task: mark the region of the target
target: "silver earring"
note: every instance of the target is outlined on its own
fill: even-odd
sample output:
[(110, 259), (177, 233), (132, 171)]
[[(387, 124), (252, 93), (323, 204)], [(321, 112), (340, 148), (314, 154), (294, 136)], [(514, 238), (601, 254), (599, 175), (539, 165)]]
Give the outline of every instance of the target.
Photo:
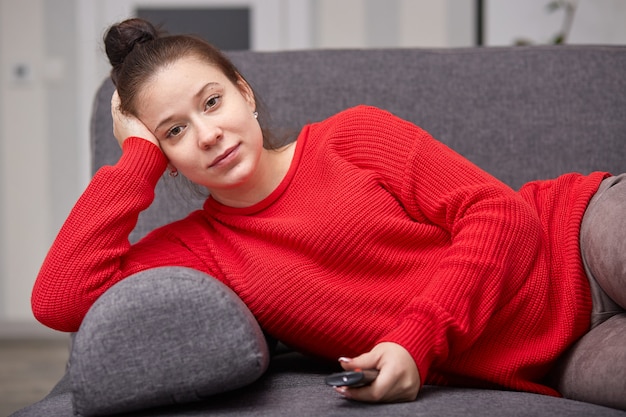
[(169, 175), (170, 177), (174, 178), (178, 176), (179, 172), (174, 168), (170, 170)]
[(258, 117), (258, 112), (256, 111), (253, 112), (253, 116), (256, 120)]

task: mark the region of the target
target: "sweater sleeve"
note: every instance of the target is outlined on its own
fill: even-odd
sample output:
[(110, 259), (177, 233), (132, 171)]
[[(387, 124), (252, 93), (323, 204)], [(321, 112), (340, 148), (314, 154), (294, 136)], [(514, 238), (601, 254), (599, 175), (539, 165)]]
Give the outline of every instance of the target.
[(423, 383), (432, 364), (444, 361), (453, 349), (457, 354), (470, 347), (481, 334), (494, 314), (514, 297), (523, 285), (539, 257), (544, 240), (539, 219), (530, 206), (513, 190), (430, 136), (427, 132), (412, 124), (382, 111), (369, 111), (368, 122), (362, 121), (358, 124), (378, 131), (364, 148), (377, 149), (379, 159), (371, 162), (369, 168), (377, 170), (391, 193), (395, 194), (409, 215), (417, 221), (430, 222), (445, 230), (449, 237), (450, 243), (425, 289), (404, 310), (397, 328), (381, 340), (395, 342), (406, 348), (412, 355), (418, 367)]
[(141, 252), (157, 251), (162, 256), (151, 256), (165, 264), (181, 250), (174, 244), (132, 251), (128, 238), (130, 233), (135, 226), (140, 212), (148, 207), (154, 199), (154, 189), (167, 164), (166, 158), (156, 146), (140, 138), (129, 138), (124, 143), (122, 156), (116, 165), (103, 167), (96, 174), (70, 213), (47, 254), (34, 285), (31, 300), (32, 309), (36, 318), (45, 325), (61, 331), (76, 331), (90, 307), (106, 290), (126, 276), (152, 266), (149, 262), (137, 262), (132, 259), (143, 259)]

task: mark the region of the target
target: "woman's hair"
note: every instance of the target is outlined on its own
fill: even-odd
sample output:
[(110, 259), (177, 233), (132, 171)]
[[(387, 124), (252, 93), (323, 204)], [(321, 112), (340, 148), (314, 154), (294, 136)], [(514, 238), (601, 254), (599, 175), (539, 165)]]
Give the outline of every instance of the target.
[[(205, 40), (189, 35), (169, 35), (159, 30), (149, 22), (142, 19), (132, 18), (113, 25), (109, 28), (104, 37), (105, 50), (112, 67), (110, 75), (120, 97), (120, 111), (137, 116), (139, 93), (146, 84), (157, 71), (185, 57), (194, 56), (211, 65), (217, 67), (236, 87), (240, 80), (247, 82), (231, 61), (218, 49)], [(257, 105), (258, 119), (263, 132), (264, 146), (269, 149), (274, 149), (279, 146), (264, 124), (269, 118), (258, 95), (252, 90)]]

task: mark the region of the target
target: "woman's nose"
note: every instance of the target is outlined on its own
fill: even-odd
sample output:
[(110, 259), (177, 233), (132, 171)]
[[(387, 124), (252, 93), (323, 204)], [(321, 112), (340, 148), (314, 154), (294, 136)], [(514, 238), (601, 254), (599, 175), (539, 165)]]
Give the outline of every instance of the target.
[(201, 148), (206, 148), (210, 147), (214, 145), (221, 139), (223, 134), (222, 130), (218, 126), (204, 122), (205, 123), (199, 123), (197, 131), (198, 131), (198, 143)]

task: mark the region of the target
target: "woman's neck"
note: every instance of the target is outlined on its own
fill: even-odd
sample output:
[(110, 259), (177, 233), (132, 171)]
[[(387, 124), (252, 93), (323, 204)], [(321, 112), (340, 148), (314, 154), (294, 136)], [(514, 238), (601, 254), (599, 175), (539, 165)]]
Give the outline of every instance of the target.
[(243, 185), (230, 189), (213, 190), (211, 193), (212, 198), (222, 204), (230, 207), (241, 208), (253, 206), (266, 198), (278, 187), (285, 177), (291, 166), (295, 151), (296, 146), (296, 142), (294, 142), (276, 150), (264, 150), (261, 155), (257, 169), (254, 178)]

